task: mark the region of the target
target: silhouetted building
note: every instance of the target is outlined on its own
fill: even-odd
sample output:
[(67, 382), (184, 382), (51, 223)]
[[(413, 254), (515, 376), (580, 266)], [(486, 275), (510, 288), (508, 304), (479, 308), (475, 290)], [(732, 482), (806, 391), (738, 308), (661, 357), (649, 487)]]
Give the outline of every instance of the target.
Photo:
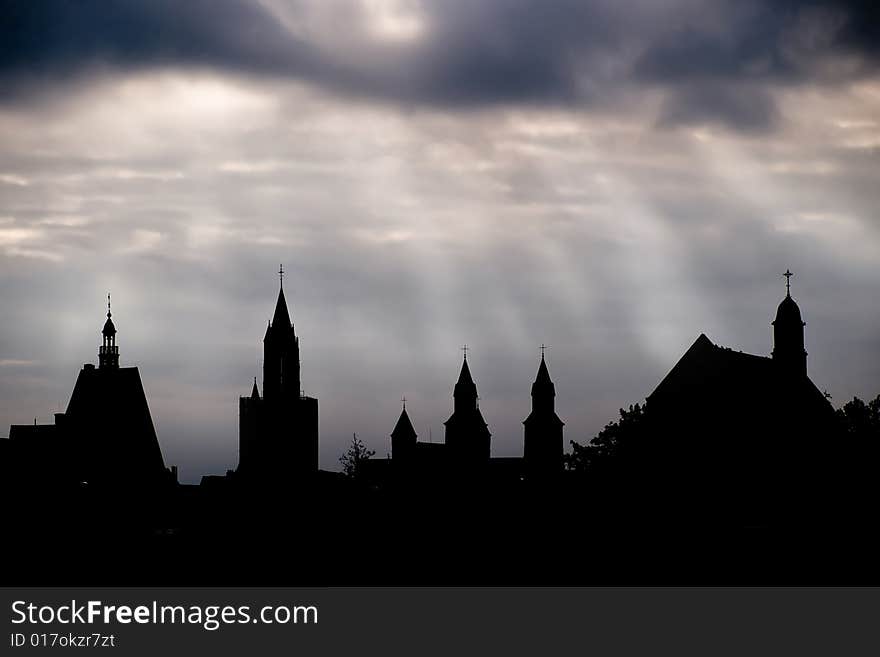
[(255, 378), (250, 397), (240, 397), (240, 447), (237, 473), (247, 480), (264, 484), (279, 483), (298, 477), (314, 474), (318, 469), (318, 400), (301, 394), (299, 345), (281, 285), (273, 317), (267, 328), (264, 339), (263, 380), (263, 397), (259, 393)]
[(489, 463), (491, 434), (479, 408), (477, 388), (472, 378), (465, 354), (459, 378), (454, 388), (454, 412), (445, 423), (445, 440), (449, 465), (457, 470), (476, 471), (484, 468)]
[(711, 514), (743, 514), (747, 519), (766, 520), (769, 516), (790, 517), (821, 494), (823, 478), (820, 473), (824, 442), (835, 434), (833, 407), (806, 374), (803, 325), (799, 308), (787, 291), (775, 318), (773, 357), (752, 355), (717, 346), (702, 333), (647, 399), (647, 409), (653, 429), (652, 434), (663, 438), (662, 448), (657, 444), (644, 452), (645, 467), (662, 480), (664, 489), (677, 489), (682, 499), (697, 505), (712, 504)]
[(22, 473), (32, 481), (52, 480), (56, 485), (79, 484), (100, 488), (148, 489), (168, 484), (176, 479), (175, 471), (166, 469), (137, 367), (119, 367), (119, 351), (115, 341), (116, 329), (112, 320), (108, 296), (107, 318), (102, 331), (103, 342), (99, 349), (99, 367), (86, 363), (79, 374), (66, 411), (55, 415), (55, 425), (13, 425), (10, 429), (10, 442)]
[(800, 309), (790, 295), (790, 282), (791, 272), (786, 270), (786, 296), (778, 307), (776, 317), (772, 323), (774, 338), (774, 347), (772, 353), (772, 359), (779, 365), (779, 369), (788, 373), (795, 377), (807, 377), (806, 354), (804, 344), (804, 328), (806, 324), (801, 317)]
[(446, 444), (429, 442), (418, 442), (417, 434), (408, 415), (405, 400), (402, 410), (397, 422), (391, 434), (392, 452), (392, 468), (394, 477), (400, 482), (415, 483), (436, 483), (439, 479), (447, 478), (447, 457), (448, 449)]
[(404, 401), (400, 416), (391, 434), (392, 455), (396, 462), (400, 465), (413, 462), (418, 445), (417, 440), (417, 434), (407, 413)]
[(531, 388), (532, 410), (524, 422), (524, 445), (523, 458), (527, 475), (533, 478), (545, 478), (559, 475), (563, 467), (563, 431), (564, 423), (555, 412), (555, 386), (549, 375), (542, 348), (541, 360), (536, 378)]

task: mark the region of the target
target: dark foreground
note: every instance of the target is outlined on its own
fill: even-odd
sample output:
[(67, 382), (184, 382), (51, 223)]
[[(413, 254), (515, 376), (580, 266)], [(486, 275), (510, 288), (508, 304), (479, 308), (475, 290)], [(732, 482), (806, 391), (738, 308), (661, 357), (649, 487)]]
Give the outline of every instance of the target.
[(880, 548), (874, 516), (827, 512), (786, 517), (751, 511), (751, 517), (718, 513), (717, 502), (694, 495), (686, 514), (666, 498), (611, 501), (584, 488), (460, 490), (454, 495), (417, 490), (393, 493), (335, 484), (291, 490), (236, 490), (231, 487), (179, 487), (158, 499), (78, 493), (13, 500), (6, 515), (4, 585), (140, 586), (551, 585), (880, 585)]

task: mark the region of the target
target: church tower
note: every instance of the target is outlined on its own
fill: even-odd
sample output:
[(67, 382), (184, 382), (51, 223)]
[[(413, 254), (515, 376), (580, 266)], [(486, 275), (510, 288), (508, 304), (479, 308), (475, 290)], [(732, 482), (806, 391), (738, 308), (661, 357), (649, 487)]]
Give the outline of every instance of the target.
[(299, 343), (288, 310), (283, 289), (283, 267), (279, 268), (280, 287), (273, 318), (267, 329), (264, 339), (264, 369), (263, 390), (264, 398), (269, 402), (286, 401), (293, 402), (301, 396), (300, 375)]
[(465, 353), (459, 378), (454, 388), (454, 413), (445, 423), (445, 439), (450, 463), (454, 468), (475, 469), (486, 466), (489, 462), (491, 434), (479, 408), (477, 389), (470, 372), (467, 360), (467, 347), (464, 347)]
[(402, 412), (391, 434), (392, 454), (393, 463), (400, 465), (408, 465), (414, 460), (417, 441), (417, 435), (406, 410), (406, 403), (404, 398)]
[(563, 442), (563, 431), (564, 423), (555, 412), (555, 386), (550, 377), (544, 355), (544, 348), (542, 344), (541, 360), (536, 378), (531, 389), (532, 411), (524, 422), (524, 462), (527, 474), (531, 477), (542, 477), (556, 474), (562, 470)]
[(318, 470), (318, 400), (303, 395), (301, 387), (299, 342), (292, 324), (283, 289), (283, 266), (278, 271), (281, 283), (273, 317), (266, 331), (263, 342), (264, 350), (262, 398), (255, 380), (249, 397), (239, 397), (239, 464), (236, 472), (251, 482), (263, 486), (287, 485), (302, 482)]
[(806, 354), (804, 344), (804, 332), (805, 322), (803, 322), (799, 308), (790, 295), (790, 277), (794, 275), (788, 269), (784, 275), (786, 279), (786, 296), (778, 307), (776, 317), (772, 323), (774, 336), (774, 347), (772, 353), (772, 358), (787, 373), (801, 377), (807, 377)]
[(118, 347), (115, 342), (116, 329), (111, 317), (110, 302), (110, 296), (108, 293), (107, 318), (102, 330), (103, 341), (99, 351), (99, 369), (119, 369), (119, 354)]

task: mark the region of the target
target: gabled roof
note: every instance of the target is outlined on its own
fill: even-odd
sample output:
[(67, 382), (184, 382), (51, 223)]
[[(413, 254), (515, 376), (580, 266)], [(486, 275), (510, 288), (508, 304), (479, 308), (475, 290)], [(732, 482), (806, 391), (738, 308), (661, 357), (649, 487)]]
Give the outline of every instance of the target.
[(772, 358), (740, 352), (714, 344), (702, 333), (648, 397), (649, 404), (663, 403), (667, 400), (685, 400), (697, 397), (712, 398), (717, 405), (730, 399), (797, 400), (822, 408), (822, 412), (833, 412), (831, 405), (808, 377), (789, 377)]

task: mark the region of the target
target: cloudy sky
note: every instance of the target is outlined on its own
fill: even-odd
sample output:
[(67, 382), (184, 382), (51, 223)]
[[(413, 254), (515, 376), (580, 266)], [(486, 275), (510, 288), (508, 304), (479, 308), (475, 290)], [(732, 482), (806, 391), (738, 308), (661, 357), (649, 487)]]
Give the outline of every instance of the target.
[(543, 342), (568, 439), (586, 440), (627, 404), (644, 399), (701, 331), (720, 344), (764, 355), (772, 349), (770, 321), (784, 292), (783, 271), (793, 270), (792, 291), (805, 316), (809, 374), (837, 403), (880, 393), (880, 33), (880, 15), (872, 2), (648, 0), (119, 0), (115, 2), (0, 0), (0, 375), (0, 436), (10, 423), (45, 422), (66, 405), (81, 363), (95, 361), (107, 293), (111, 291), (122, 362), (139, 365), (167, 463), (179, 465), (184, 480), (221, 472), (237, 463), (237, 395), (248, 393), (261, 364), (261, 340), (277, 296), (279, 262), (302, 349), (304, 387), (320, 400), (321, 466), (333, 469), (353, 431), (383, 456), (404, 395), (420, 438), (440, 441), (465, 342), (497, 456), (521, 453), (522, 427)]

